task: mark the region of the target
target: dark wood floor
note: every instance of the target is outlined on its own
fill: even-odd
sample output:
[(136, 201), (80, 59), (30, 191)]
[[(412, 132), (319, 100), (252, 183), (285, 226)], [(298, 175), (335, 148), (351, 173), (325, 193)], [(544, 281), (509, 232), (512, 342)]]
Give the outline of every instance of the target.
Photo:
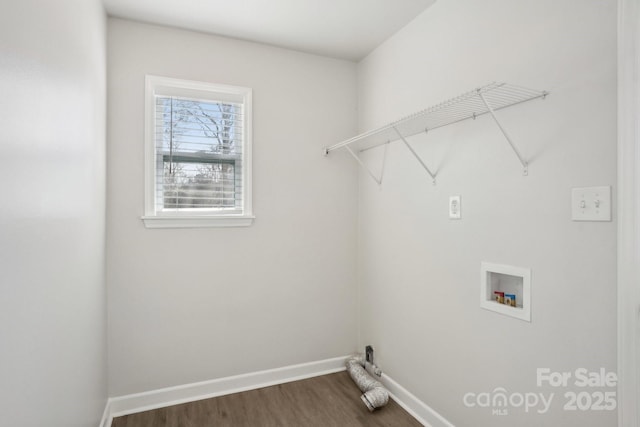
[(384, 407), (370, 413), (360, 398), (361, 392), (351, 379), (347, 371), (240, 393), (173, 406), (115, 418), (111, 427), (329, 427), (333, 426), (338, 427), (418, 427), (422, 425), (392, 400)]

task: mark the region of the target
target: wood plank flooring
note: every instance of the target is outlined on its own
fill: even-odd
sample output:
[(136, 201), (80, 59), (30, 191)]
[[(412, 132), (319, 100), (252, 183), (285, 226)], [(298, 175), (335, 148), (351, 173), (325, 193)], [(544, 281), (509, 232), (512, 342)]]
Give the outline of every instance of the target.
[(405, 427), (419, 427), (422, 425), (391, 399), (386, 406), (371, 413), (360, 399), (361, 393), (346, 371), (332, 374), (260, 389), (163, 408), (115, 418), (111, 427)]

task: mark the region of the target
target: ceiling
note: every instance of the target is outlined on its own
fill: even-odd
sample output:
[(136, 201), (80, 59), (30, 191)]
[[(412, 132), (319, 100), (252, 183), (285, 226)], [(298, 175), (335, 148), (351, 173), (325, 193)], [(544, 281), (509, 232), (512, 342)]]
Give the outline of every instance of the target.
[(109, 15), (145, 22), (177, 27), (278, 46), (311, 53), (357, 61), (361, 59), (431, 5), (436, 0), (103, 0)]

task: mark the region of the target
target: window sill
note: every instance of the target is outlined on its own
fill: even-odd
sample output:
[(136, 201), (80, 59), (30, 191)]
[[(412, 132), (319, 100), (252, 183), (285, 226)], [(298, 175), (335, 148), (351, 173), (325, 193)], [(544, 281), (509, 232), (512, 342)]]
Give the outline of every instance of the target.
[(142, 219), (146, 228), (205, 228), (228, 227), (246, 227), (251, 226), (255, 217), (253, 216), (143, 216)]

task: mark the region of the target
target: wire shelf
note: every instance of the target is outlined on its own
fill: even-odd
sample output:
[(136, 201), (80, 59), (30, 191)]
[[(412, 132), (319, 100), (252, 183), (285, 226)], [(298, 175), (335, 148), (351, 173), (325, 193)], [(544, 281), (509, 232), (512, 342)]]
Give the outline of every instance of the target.
[(492, 83), (443, 102), (379, 128), (367, 132), (325, 148), (325, 154), (344, 147), (350, 147), (356, 151), (364, 151), (385, 144), (462, 121), (475, 118), (507, 107), (547, 96), (548, 92), (535, 90), (504, 83)]

